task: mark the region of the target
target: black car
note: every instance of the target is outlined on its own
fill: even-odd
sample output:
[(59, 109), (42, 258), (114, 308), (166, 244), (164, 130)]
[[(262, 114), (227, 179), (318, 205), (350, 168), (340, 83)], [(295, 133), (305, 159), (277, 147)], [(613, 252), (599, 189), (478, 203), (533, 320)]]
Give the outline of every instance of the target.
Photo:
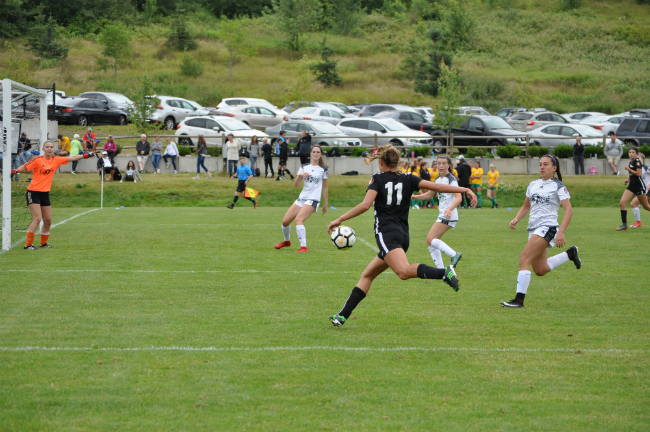
[(409, 111), (383, 111), (373, 116), (377, 118), (392, 118), (412, 129), (422, 131), (431, 134), (433, 127), (432, 123), (427, 121), (423, 116), (417, 113)]
[(79, 98), (84, 98), (96, 100), (105, 103), (110, 107), (128, 112), (128, 108), (134, 106), (134, 103), (127, 97), (122, 94), (118, 93), (108, 92), (87, 92), (79, 94)]
[(69, 97), (57, 101), (55, 107), (48, 105), (48, 114), (51, 114), (53, 110), (57, 121), (61, 123), (75, 124), (81, 126), (85, 126), (97, 124), (109, 124), (126, 125), (128, 113), (126, 111), (109, 107), (108, 104), (92, 99)]
[(646, 118), (626, 118), (620, 125), (617, 131), (617, 136), (627, 144), (632, 144), (636, 146), (640, 146), (646, 143), (650, 144), (650, 119)]
[[(472, 116), (466, 118), (458, 128), (452, 128), (450, 132), (454, 134), (454, 146), (471, 146), (475, 147), (484, 146), (492, 146), (505, 145), (510, 143), (517, 144), (525, 144), (525, 138), (513, 138), (513, 136), (522, 136), (526, 133), (511, 128), (513, 127), (500, 117), (496, 116)], [(437, 127), (432, 133), (434, 137), (433, 146), (446, 146), (447, 139), (442, 137), (448, 134), (441, 128)], [(459, 149), (460, 153), (464, 153), (467, 149)], [(473, 137), (487, 137), (482, 139)]]

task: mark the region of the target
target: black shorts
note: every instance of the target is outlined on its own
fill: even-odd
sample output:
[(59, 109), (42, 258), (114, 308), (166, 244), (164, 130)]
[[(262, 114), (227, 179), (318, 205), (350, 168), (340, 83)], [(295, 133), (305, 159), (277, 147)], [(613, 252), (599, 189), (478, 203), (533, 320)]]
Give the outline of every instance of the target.
[(236, 191), (237, 192), (244, 192), (247, 186), (246, 185), (246, 181), (244, 180), (240, 180), (238, 181), (238, 185)]
[(287, 163), (287, 158), (286, 156), (284, 157), (281, 156), (279, 160), (279, 165), (281, 166), (285, 166)]
[(38, 204), (42, 207), (47, 206), (51, 206), (51, 204), (49, 196), (49, 192), (33, 191), (27, 190), (26, 197), (27, 205)]
[(400, 248), (406, 252), (408, 251), (410, 239), (408, 234), (398, 230), (392, 230), (390, 231), (380, 232), (375, 235), (377, 245), (379, 249), (378, 257), (383, 260), (386, 255), (392, 250)]
[(631, 191), (634, 195), (639, 195), (646, 194), (646, 191), (645, 186), (642, 181), (632, 181), (628, 184), (627, 189), (627, 190)]
[(107, 174), (114, 170), (116, 168), (110, 167), (102, 167), (103, 173), (106, 174)]

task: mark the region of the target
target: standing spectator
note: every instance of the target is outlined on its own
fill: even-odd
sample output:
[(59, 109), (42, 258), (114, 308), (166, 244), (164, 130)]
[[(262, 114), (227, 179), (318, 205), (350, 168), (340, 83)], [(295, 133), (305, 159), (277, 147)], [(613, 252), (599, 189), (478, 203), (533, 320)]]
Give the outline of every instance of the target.
[(32, 157), (31, 148), (31, 141), (27, 137), (25, 132), (23, 132), (19, 140), (19, 147), (21, 150), (19, 155), (20, 159), (22, 165), (26, 164)]
[[(71, 140), (70, 149), (70, 155), (73, 156), (80, 154), (83, 154), (83, 147), (78, 134), (75, 134), (72, 141)], [(71, 173), (76, 175), (76, 169), (78, 162), (77, 160), (76, 160), (72, 162), (72, 169)]]
[[(12, 152), (11, 155), (11, 168), (12, 170), (16, 170), (21, 166), (19, 154), (20, 154), (22, 150), (22, 146), (20, 138), (17, 143), (16, 149), (16, 153)], [(16, 171), (15, 177), (14, 179), (15, 181), (19, 181), (19, 172)], [(12, 145), (12, 149), (13, 151), (13, 147)]]
[(207, 144), (202, 134), (198, 134), (197, 153), (197, 165), (196, 163), (197, 175), (192, 179), (200, 179), (200, 168), (203, 167), (207, 174), (207, 179), (211, 178), (212, 175), (204, 164), (205, 156), (207, 153)]
[(156, 136), (151, 146), (152, 156), (152, 162), (154, 169), (154, 174), (159, 174), (160, 172), (159, 166), (161, 157), (162, 149), (162, 143), (159, 138), (159, 136)]
[(282, 129), (279, 133), (279, 137), (276, 140), (276, 155), (280, 156), (280, 147), (282, 143), (282, 142), (286, 142), (288, 145), (289, 140), (284, 136), (286, 132), (283, 130)]
[(227, 149), (227, 154), (228, 172), (232, 178), (233, 172), (237, 170), (237, 164), (239, 157), (239, 153), (241, 149), (241, 144), (239, 140), (234, 138), (234, 134), (229, 133), (227, 137), (227, 141), (226, 145)]
[(149, 156), (151, 148), (150, 144), (147, 140), (147, 136), (144, 134), (141, 135), (141, 140), (136, 143), (136, 147), (137, 159), (140, 169), (140, 173), (145, 173), (145, 166)]
[(54, 151), (56, 156), (66, 156), (70, 155), (70, 151), (71, 143), (68, 137), (64, 137), (62, 134), (58, 134), (58, 149)]
[(274, 175), (274, 171), (272, 165), (272, 146), (268, 142), (268, 138), (266, 137), (262, 139), (263, 144), (261, 149), (264, 157), (265, 173), (265, 177), (269, 177), (268, 173), (269, 168), (271, 172), (271, 179)]
[(576, 142), (573, 147), (573, 157), (575, 168), (575, 175), (585, 175), (584, 168), (584, 151), (585, 149), (581, 142), (581, 137), (577, 137)]
[(613, 175), (619, 175), (618, 164), (623, 153), (623, 146), (620, 140), (617, 139), (615, 135), (611, 135), (611, 141), (606, 144), (604, 149), (604, 153), (607, 157), (607, 160), (613, 172)]
[(89, 127), (83, 137), (83, 140), (85, 145), (89, 152), (90, 150), (95, 151), (97, 144), (97, 139), (96, 134), (91, 130), (93, 129)]
[(103, 181), (103, 176), (107, 173), (111, 174), (109, 181), (113, 182), (115, 173), (115, 165), (113, 160), (109, 157), (107, 152), (103, 150), (102, 154), (102, 158), (99, 158), (97, 162), (97, 168)]
[(166, 168), (169, 168), (170, 163), (167, 158), (171, 158), (171, 162), (173, 165), (174, 170), (173, 173), (175, 174), (177, 173), (177, 169), (175, 160), (179, 153), (178, 149), (176, 145), (169, 136), (166, 140), (167, 141), (167, 145), (164, 153), (163, 158), (166, 164)]
[[(470, 188), (470, 184), (471, 168), (466, 162), (463, 155), (459, 155), (456, 160), (457, 164), (458, 179), (458, 183), (459, 187)], [(466, 194), (462, 192), (462, 208), (467, 209), (468, 207), (468, 202)]]
[(134, 162), (131, 159), (127, 164), (124, 175), (124, 177), (120, 182), (122, 184), (123, 180), (130, 181), (136, 183), (138, 182), (136, 181), (142, 181)]
[(117, 154), (117, 145), (115, 141), (114, 140), (112, 135), (109, 135), (104, 145), (103, 150), (103, 151), (107, 151), (109, 158), (114, 159)]
[(297, 148), (300, 159), (301, 166), (310, 163), (311, 143), (311, 136), (306, 130), (302, 130), (302, 135), (300, 139), (297, 144)]
[(253, 174), (255, 177), (256, 169), (256, 163), (257, 159), (259, 156), (259, 143), (258, 138), (257, 136), (253, 136), (251, 140), (250, 149), (249, 151), (250, 167)]
[[(286, 173), (290, 175), (291, 180), (295, 180), (293, 176), (287, 168), (286, 163), (287, 165), (288, 153), (289, 149), (288, 148), (288, 141), (283, 139), (280, 143), (279, 156), (278, 176), (274, 181), (278, 181), (285, 178), (284, 174), (286, 170)], [(281, 135), (284, 133), (281, 131)], [(280, 140), (281, 137), (277, 139)]]

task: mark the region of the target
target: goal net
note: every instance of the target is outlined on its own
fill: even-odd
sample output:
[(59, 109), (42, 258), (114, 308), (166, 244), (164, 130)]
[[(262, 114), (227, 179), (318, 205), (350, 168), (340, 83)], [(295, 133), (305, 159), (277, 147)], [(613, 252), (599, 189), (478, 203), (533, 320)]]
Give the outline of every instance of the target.
[(47, 95), (46, 91), (30, 87), (4, 78), (0, 83), (0, 130), (2, 134), (1, 151), (2, 155), (0, 191), (2, 198), (2, 205), (0, 209), (0, 214), (2, 218), (2, 249), (7, 250), (11, 248), (12, 232), (25, 231), (30, 223), (31, 219), (25, 196), (27, 188), (32, 177), (30, 172), (11, 176), (11, 170), (15, 169), (40, 153), (40, 149), (47, 138)]

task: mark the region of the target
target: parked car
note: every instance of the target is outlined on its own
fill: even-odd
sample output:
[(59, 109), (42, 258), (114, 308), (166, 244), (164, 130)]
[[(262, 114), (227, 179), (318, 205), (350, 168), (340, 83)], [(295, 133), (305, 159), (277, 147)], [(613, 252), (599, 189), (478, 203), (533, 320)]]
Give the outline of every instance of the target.
[(127, 97), (122, 94), (118, 93), (106, 92), (86, 92), (80, 94), (79, 97), (97, 100), (104, 103), (108, 104), (109, 107), (114, 108), (120, 109), (124, 111), (128, 112), (128, 109), (133, 107), (134, 103)]
[(431, 145), (432, 141), (432, 137), (427, 133), (413, 130), (401, 123), (391, 118), (377, 118), (373, 117), (364, 119), (344, 119), (336, 126), (348, 136), (357, 137), (361, 136), (362, 143), (366, 145), (374, 145), (374, 135), (377, 134), (377, 145), (384, 145), (389, 143), (399, 146), (414, 146)]
[(230, 132), (237, 138), (241, 140), (247, 146), (253, 136), (257, 136), (260, 140), (269, 135), (259, 130), (251, 129), (248, 125), (234, 118), (222, 116), (198, 116), (187, 118), (180, 122), (175, 133), (178, 139), (179, 144), (188, 146), (193, 145), (193, 141), (192, 136), (196, 137), (199, 134), (203, 134), (207, 144), (212, 145), (223, 145), (222, 136), (227, 136)]
[(583, 124), (592, 127), (597, 130), (604, 135), (616, 135), (618, 129), (620, 125), (627, 117), (621, 116), (590, 116), (580, 121), (579, 124)]
[(636, 146), (640, 146), (644, 144), (650, 144), (650, 119), (643, 117), (635, 117), (633, 118), (626, 118), (620, 125), (617, 132), (617, 136), (627, 144), (632, 144)]
[(502, 118), (507, 122), (509, 121), (511, 116), (516, 113), (520, 112), (524, 112), (528, 109), (524, 107), (507, 107), (498, 111), (495, 115), (500, 117)]
[[(521, 136), (522, 132), (511, 128), (513, 127), (500, 117), (496, 116), (485, 116), (478, 115), (467, 117), (460, 126), (456, 128), (452, 128), (450, 132), (454, 134), (454, 146), (472, 146), (476, 147), (485, 146), (497, 146), (509, 144), (525, 144), (525, 138), (516, 138), (516, 136)], [(433, 145), (437, 147), (443, 147), (447, 145), (447, 139), (443, 137), (448, 134), (445, 130), (438, 128), (432, 132), (434, 140)], [(465, 153), (467, 149), (459, 149), (460, 153)], [(471, 138), (472, 137), (483, 137), (487, 137), (483, 139)]]
[(324, 121), (335, 125), (345, 117), (336, 109), (313, 107), (302, 107), (287, 115), (289, 120), (305, 120)]
[(433, 130), (433, 126), (431, 122), (426, 120), (423, 116), (416, 112), (406, 111), (384, 111), (373, 116), (376, 118), (392, 118), (414, 130), (422, 131), (430, 134)]
[(513, 114), (510, 119), (509, 124), (515, 129), (525, 132), (529, 132), (543, 126), (556, 123), (561, 123), (568, 124), (569, 122), (563, 117), (555, 112), (547, 111), (528, 111), (525, 112)]
[(359, 113), (359, 116), (370, 117), (384, 111), (393, 110), (393, 111), (398, 110), (417, 112), (409, 106), (398, 104), (389, 104), (391, 105), (383, 104), (370, 104), (362, 107)]
[(272, 104), (265, 99), (253, 98), (243, 97), (245, 98), (225, 98), (218, 104), (217, 109), (221, 109), (227, 106), (252, 105), (261, 106), (272, 109), (278, 109), (278, 107)]
[(272, 109), (264, 107), (243, 105), (244, 106), (231, 107), (226, 111), (218, 111), (224, 116), (233, 117), (247, 124), (253, 128), (256, 128), (262, 130), (268, 127), (272, 127), (277, 125), (288, 119), (288, 113), (282, 110), (276, 109)]
[(432, 122), (435, 117), (433, 110), (431, 107), (413, 107), (411, 108), (424, 117), (427, 121)]
[(75, 124), (81, 126), (85, 126), (99, 124), (108, 124), (127, 125), (128, 112), (121, 109), (112, 108), (106, 103), (91, 99), (75, 97), (70, 97), (63, 99), (57, 99), (56, 105), (48, 105), (48, 114), (54, 112), (55, 118), (59, 123)]
[[(48, 105), (53, 103), (53, 94), (52, 90), (48, 90), (47, 93), (47, 101)], [(56, 99), (68, 97), (67, 96), (65, 92), (60, 90), (56, 90)]]
[(155, 96), (160, 100), (160, 104), (158, 105), (156, 110), (148, 121), (156, 123), (163, 123), (164, 128), (168, 130), (174, 130), (181, 121), (190, 116), (200, 116), (209, 115), (209, 111), (204, 109), (199, 109), (193, 105), (188, 100), (170, 96)]
[[(293, 113), (297, 109), (309, 107), (318, 107), (328, 109), (335, 109), (344, 117), (354, 116), (353, 115), (345, 111), (336, 104), (327, 102), (301, 101), (295, 101), (287, 104), (283, 109), (285, 111), (289, 113)], [(347, 108), (344, 104), (343, 107)]]
[[(551, 124), (542, 127), (534, 131), (531, 135), (531, 143), (545, 147), (555, 147), (560, 144), (574, 145), (577, 137), (582, 137), (581, 141), (583, 145), (595, 145), (602, 144), (603, 139), (602, 134), (589, 126), (576, 124)], [(557, 137), (563, 138), (558, 141)]]
[(634, 109), (627, 112), (618, 114), (619, 116), (632, 117), (650, 117), (650, 109)]
[(563, 117), (570, 123), (578, 123), (582, 120), (588, 117), (593, 116), (603, 116), (607, 115), (605, 113), (595, 112), (579, 112), (575, 113), (568, 113), (562, 114), (562, 118)]
[(360, 110), (357, 108), (348, 106), (342, 103), (336, 102), (324, 102), (335, 106), (339, 108), (343, 113), (348, 114), (354, 115), (356, 116)]
[(475, 106), (465, 106), (461, 107), (458, 107), (458, 113), (462, 115), (480, 115), (489, 116), (491, 115), (488, 111), (481, 107)]
[[(362, 146), (361, 140), (356, 138), (348, 138), (346, 134), (337, 127), (328, 122), (301, 120), (291, 120), (266, 129), (266, 133), (271, 136), (275, 137), (279, 136), (280, 131), (284, 130), (287, 138), (295, 137), (296, 138), (300, 137), (303, 130), (307, 131), (312, 137), (312, 143), (329, 147), (341, 147)], [(273, 138), (271, 143), (275, 143), (277, 138)]]
[(205, 107), (199, 104), (198, 102), (190, 100), (186, 100), (198, 110), (204, 110), (208, 111), (209, 115), (218, 115), (218, 111), (216, 107)]

